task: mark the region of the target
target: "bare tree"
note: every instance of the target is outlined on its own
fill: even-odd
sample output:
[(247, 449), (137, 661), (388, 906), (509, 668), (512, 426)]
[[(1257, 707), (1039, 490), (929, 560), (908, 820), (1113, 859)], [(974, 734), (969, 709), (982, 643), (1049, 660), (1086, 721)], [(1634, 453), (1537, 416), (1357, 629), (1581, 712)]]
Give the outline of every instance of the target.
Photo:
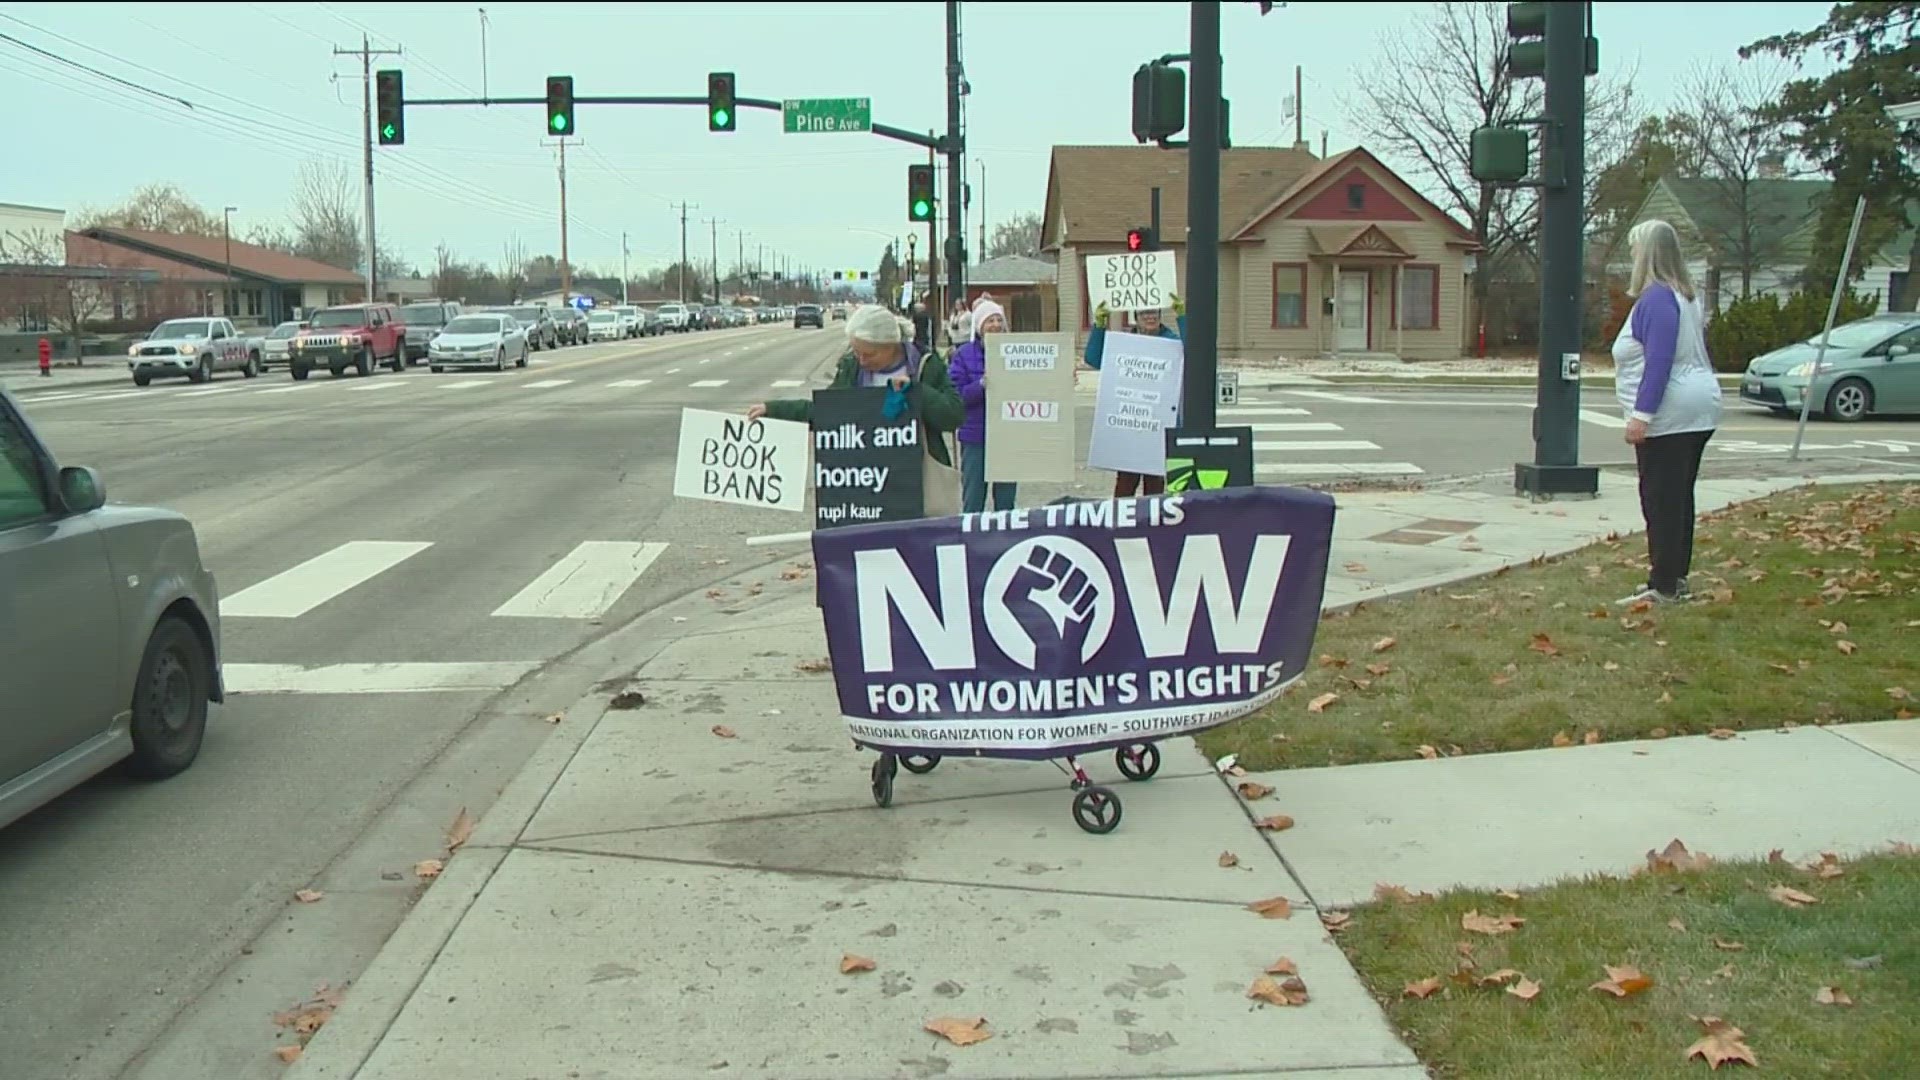
[(1035, 212), (1025, 212), (1014, 216), (993, 227), (984, 257), (990, 259), (1011, 255), (1034, 256), (1039, 253), (1041, 244), (1042, 216)]
[(76, 231), (97, 227), (110, 227), (175, 234), (215, 237), (223, 235), (224, 223), (222, 215), (208, 212), (173, 183), (154, 183), (139, 188), (121, 205), (105, 210), (83, 210), (76, 213), (74, 227)]
[(291, 201), (293, 234), (297, 254), (325, 264), (351, 270), (360, 267), (365, 254), (359, 215), (359, 192), (345, 163), (337, 159), (316, 159), (305, 161), (297, 172)]
[(516, 235), (503, 242), (502, 257), (496, 273), (508, 286), (516, 291), (525, 278), (530, 258), (526, 243)]
[(4, 280), (6, 288), (0, 299), (22, 326), (43, 325), (69, 339), (72, 354), (79, 363), (83, 355), (82, 338), (89, 324), (101, 318), (110, 308), (116, 283), (112, 272), (120, 267), (68, 267), (64, 234), (47, 230), (11, 234), (10, 252), (18, 262), (37, 268), (21, 274), (9, 274)]
[[(1420, 22), (1383, 31), (1373, 62), (1355, 76), (1361, 91), (1348, 113), (1369, 149), (1408, 168), (1411, 180), (1429, 191), (1442, 206), (1462, 217), (1484, 249), (1479, 264), (1482, 284), (1489, 267), (1509, 254), (1529, 252), (1538, 231), (1537, 195), (1530, 189), (1506, 189), (1471, 178), (1471, 132), (1483, 126), (1518, 126), (1543, 110), (1543, 86), (1539, 80), (1516, 80), (1508, 73), (1505, 4), (1482, 1), (1433, 5)], [(1640, 115), (1631, 94), (1633, 71), (1589, 83), (1586, 143), (1588, 176), (1600, 175), (1631, 149)], [(1589, 220), (1595, 210), (1589, 185)]]
[(1751, 297), (1755, 272), (1780, 260), (1785, 241), (1811, 210), (1806, 203), (1770, 189), (1770, 181), (1786, 178), (1789, 147), (1787, 125), (1761, 117), (1763, 108), (1779, 99), (1789, 77), (1784, 66), (1752, 61), (1741, 65), (1703, 65), (1695, 68), (1683, 83), (1679, 102), (1670, 120), (1670, 129), (1698, 167), (1698, 175), (1682, 178), (1699, 204), (1692, 216), (1704, 242), (1715, 255), (1715, 270), (1734, 269), (1740, 276), (1740, 298)]

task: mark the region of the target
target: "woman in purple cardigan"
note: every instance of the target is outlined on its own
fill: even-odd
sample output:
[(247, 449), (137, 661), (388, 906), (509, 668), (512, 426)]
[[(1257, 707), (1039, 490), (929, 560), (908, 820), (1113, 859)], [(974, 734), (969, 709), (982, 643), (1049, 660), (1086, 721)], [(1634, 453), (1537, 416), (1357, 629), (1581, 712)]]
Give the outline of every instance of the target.
[[(979, 513), (985, 511), (989, 486), (985, 478), (985, 450), (987, 397), (984, 334), (1004, 332), (1008, 330), (1004, 311), (998, 303), (983, 299), (972, 311), (972, 337), (954, 351), (949, 364), (949, 376), (965, 407), (965, 417), (956, 434), (961, 458), (962, 513)], [(1016, 483), (991, 484), (994, 510), (1005, 511), (1015, 508)]]

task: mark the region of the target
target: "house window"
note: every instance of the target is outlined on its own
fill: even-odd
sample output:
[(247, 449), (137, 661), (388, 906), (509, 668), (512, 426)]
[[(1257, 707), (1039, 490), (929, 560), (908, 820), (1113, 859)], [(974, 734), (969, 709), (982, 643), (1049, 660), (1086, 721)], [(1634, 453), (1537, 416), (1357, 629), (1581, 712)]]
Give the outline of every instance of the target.
[(1409, 265), (1402, 268), (1399, 302), (1402, 328), (1412, 330), (1431, 330), (1439, 328), (1438, 310), (1439, 306), (1439, 267), (1430, 265)]
[(1347, 186), (1347, 199), (1348, 209), (1357, 211), (1364, 208), (1366, 197), (1366, 188), (1364, 183), (1352, 183)]
[(1307, 327), (1306, 294), (1307, 268), (1305, 264), (1275, 263), (1273, 267), (1273, 306), (1272, 327), (1276, 329), (1298, 329)]

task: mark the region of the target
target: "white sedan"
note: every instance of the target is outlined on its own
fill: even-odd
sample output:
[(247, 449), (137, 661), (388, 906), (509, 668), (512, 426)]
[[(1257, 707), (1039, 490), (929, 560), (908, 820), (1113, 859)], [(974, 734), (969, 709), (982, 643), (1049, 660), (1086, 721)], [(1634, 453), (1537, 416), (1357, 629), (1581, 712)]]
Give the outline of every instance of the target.
[(530, 348), (526, 330), (513, 316), (496, 313), (477, 313), (458, 316), (443, 327), (428, 343), (428, 359), (432, 373), (441, 373), (449, 368), (482, 367), (501, 372), (510, 361), (517, 367), (524, 368), (528, 365)]
[(628, 323), (624, 316), (615, 311), (593, 312), (588, 317), (588, 340), (593, 342), (618, 340), (629, 336)]

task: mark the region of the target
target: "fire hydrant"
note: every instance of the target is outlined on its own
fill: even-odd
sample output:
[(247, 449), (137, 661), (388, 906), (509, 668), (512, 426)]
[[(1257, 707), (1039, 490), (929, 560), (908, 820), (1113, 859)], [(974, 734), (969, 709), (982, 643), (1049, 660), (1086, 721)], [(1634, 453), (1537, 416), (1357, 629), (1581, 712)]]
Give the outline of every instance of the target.
[(42, 337), (38, 343), (38, 364), (41, 377), (51, 377), (51, 366), (52, 348), (48, 338)]

